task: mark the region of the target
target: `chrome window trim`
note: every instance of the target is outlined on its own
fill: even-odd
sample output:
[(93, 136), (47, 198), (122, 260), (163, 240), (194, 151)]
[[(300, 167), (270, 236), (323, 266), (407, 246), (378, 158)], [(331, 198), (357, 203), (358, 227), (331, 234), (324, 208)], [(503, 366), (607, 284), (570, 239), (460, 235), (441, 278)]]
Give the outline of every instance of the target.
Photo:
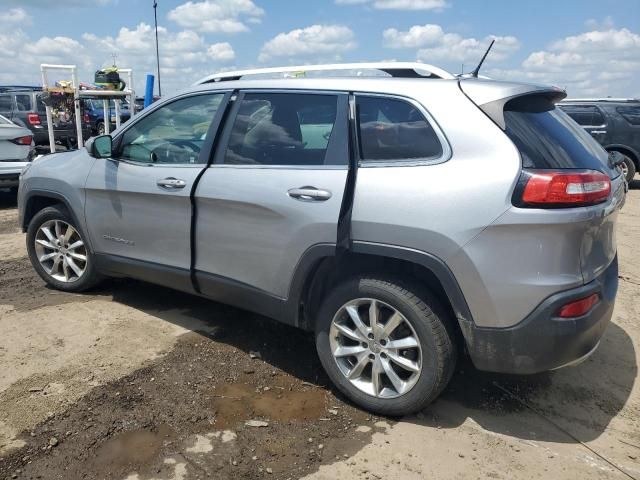
[(379, 97), (402, 101), (410, 104), (416, 108), (424, 117), (434, 131), (442, 147), (442, 154), (436, 157), (425, 157), (410, 159), (367, 160), (362, 158), (362, 153), (358, 144), (358, 157), (359, 167), (364, 168), (389, 167), (406, 167), (432, 165), (444, 163), (451, 159), (453, 152), (446, 136), (440, 126), (435, 119), (425, 107), (415, 99), (411, 97), (394, 94), (375, 93), (359, 92), (357, 91), (352, 93), (356, 99), (356, 105), (358, 97)]

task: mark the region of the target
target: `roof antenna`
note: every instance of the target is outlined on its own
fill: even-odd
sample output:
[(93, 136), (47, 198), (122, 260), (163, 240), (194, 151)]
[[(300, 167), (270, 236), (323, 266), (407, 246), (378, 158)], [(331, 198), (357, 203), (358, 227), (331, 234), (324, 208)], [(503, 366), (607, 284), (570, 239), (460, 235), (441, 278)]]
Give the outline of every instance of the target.
[(495, 42), (495, 39), (493, 39), (490, 44), (479, 63), (475, 69), (471, 72), (469, 76), (475, 78), (477, 78), (480, 70), (488, 54), (493, 46)]

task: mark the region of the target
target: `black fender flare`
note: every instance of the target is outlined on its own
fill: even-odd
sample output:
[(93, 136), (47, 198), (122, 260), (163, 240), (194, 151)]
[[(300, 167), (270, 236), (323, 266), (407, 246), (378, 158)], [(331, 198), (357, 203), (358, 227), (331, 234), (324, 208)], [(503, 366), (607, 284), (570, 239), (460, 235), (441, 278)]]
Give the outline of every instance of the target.
[(436, 256), (426, 252), (409, 248), (392, 245), (358, 241), (353, 241), (352, 248), (353, 252), (393, 258), (406, 261), (423, 266), (432, 272), (440, 282), (450, 302), (457, 320), (463, 324), (473, 323), (473, 318), (463, 293), (453, 273), (442, 259)]
[(34, 197), (42, 197), (51, 199), (63, 204), (66, 209), (73, 220), (76, 226), (80, 231), (81, 235), (88, 245), (91, 251), (93, 252), (90, 238), (84, 228), (84, 223), (80, 222), (74, 211), (71, 207), (71, 202), (62, 194), (58, 192), (40, 189), (30, 189), (26, 194), (24, 198), (24, 216), (21, 220), (21, 224), (20, 226), (23, 232), (28, 231), (28, 225), (27, 218), (31, 218), (38, 212), (33, 212), (33, 214), (28, 216), (29, 210), (28, 210), (30, 202)]
[(612, 150), (616, 151), (623, 150), (629, 151), (633, 156), (632, 160), (635, 160), (636, 167), (640, 170), (640, 153), (636, 150), (628, 145), (620, 144), (610, 144), (602, 146), (608, 151)]

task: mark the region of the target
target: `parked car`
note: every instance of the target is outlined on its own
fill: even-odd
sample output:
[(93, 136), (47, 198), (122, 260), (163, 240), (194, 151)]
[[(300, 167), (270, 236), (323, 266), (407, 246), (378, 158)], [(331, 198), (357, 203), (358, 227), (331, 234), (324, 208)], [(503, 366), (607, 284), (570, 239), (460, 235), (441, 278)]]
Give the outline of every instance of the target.
[[(17, 124), (31, 130), (36, 146), (49, 146), (49, 140), (45, 106), (42, 100), (43, 93), (41, 87), (16, 86), (18, 87), (0, 87), (0, 114)], [(77, 129), (75, 123), (71, 120), (54, 119), (54, 136), (55, 142), (68, 148), (73, 148), (77, 146)], [(83, 116), (83, 138), (88, 139), (91, 135), (88, 117)]]
[[(153, 104), (111, 136), (91, 138), (84, 150), (53, 155), (34, 163), (24, 174), (19, 193), (19, 222), (26, 234), (29, 257), (35, 270), (50, 286), (65, 291), (86, 291), (107, 275), (133, 277), (251, 310), (314, 333), (319, 357), (333, 383), (356, 404), (379, 414), (402, 415), (420, 410), (439, 395), (452, 376), (459, 353), (465, 349), (479, 370), (528, 374), (575, 364), (588, 357), (597, 347), (612, 314), (619, 279), (614, 229), (625, 198), (626, 182), (599, 145), (555, 105), (566, 93), (556, 88), (456, 76), (424, 64), (386, 63), (375, 65), (393, 78), (360, 76), (340, 78), (250, 79), (253, 72), (232, 72), (202, 79), (197, 86)], [(284, 67), (287, 72), (327, 67)], [(431, 71), (428, 77), (416, 75), (416, 69)]]
[(640, 99), (626, 99), (605, 98), (601, 99), (576, 99), (564, 100), (559, 106), (580, 125), (586, 130), (609, 152), (618, 152), (623, 155), (624, 164), (622, 165), (623, 171), (628, 182), (632, 181), (635, 175), (640, 169)]
[[(105, 125), (103, 100), (99, 99), (85, 99), (83, 102), (84, 110), (88, 117), (93, 132), (99, 135), (105, 134)], [(127, 102), (121, 100), (120, 111), (120, 121), (123, 123), (130, 119), (131, 115), (129, 110), (129, 106)], [(113, 131), (116, 127), (116, 117), (115, 102), (112, 98), (109, 103), (110, 130)]]
[(16, 190), (19, 184), (19, 176), (24, 167), (34, 159), (35, 151), (32, 132), (28, 129), (17, 125), (13, 123), (5, 117), (0, 115), (0, 188), (8, 188)]
[[(143, 97), (136, 97), (135, 102), (135, 112), (137, 113), (143, 110), (144, 108), (144, 104), (145, 98)], [(158, 96), (154, 96), (152, 100), (152, 104), (161, 98)]]

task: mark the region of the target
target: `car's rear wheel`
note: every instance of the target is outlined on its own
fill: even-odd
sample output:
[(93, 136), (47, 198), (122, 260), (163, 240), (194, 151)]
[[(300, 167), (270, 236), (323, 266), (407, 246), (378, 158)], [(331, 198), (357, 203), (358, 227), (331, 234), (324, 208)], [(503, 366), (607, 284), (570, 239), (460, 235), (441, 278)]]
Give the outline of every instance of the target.
[(357, 404), (374, 413), (395, 416), (406, 415), (421, 410), (437, 397), (449, 381), (454, 370), (457, 356), (454, 338), (448, 327), (449, 317), (438, 301), (428, 293), (420, 293), (418, 288), (401, 282), (375, 278), (361, 277), (347, 281), (330, 292), (319, 311), (316, 327), (316, 345), (320, 359), (330, 378), (341, 391)]
[(52, 206), (42, 210), (35, 215), (29, 224), (27, 235), (27, 247), (29, 258), (35, 270), (46, 283), (59, 290), (76, 292), (85, 290), (92, 287), (100, 280), (100, 276), (96, 271), (91, 251), (76, 224), (67, 211), (62, 206)]
[(631, 158), (625, 154), (621, 154), (623, 158), (622, 172), (626, 179), (629, 184), (633, 180), (636, 173), (636, 168), (635, 164)]

